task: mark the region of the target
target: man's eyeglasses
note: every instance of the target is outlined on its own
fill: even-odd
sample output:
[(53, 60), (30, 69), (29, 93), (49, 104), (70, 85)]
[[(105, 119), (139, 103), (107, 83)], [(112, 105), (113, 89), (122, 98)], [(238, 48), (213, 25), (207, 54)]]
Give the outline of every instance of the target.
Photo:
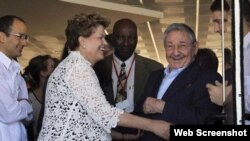
[(10, 33), (10, 35), (13, 35), (17, 37), (21, 40), (29, 40), (29, 36), (25, 34), (19, 33)]

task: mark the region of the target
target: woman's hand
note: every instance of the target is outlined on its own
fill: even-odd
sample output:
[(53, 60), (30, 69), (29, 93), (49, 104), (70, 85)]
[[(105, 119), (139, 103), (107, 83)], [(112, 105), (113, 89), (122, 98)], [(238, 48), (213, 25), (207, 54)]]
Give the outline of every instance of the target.
[(171, 123), (160, 120), (153, 120), (154, 123), (152, 124), (153, 126), (153, 130), (152, 132), (157, 135), (167, 140), (169, 140), (170, 134), (170, 127)]

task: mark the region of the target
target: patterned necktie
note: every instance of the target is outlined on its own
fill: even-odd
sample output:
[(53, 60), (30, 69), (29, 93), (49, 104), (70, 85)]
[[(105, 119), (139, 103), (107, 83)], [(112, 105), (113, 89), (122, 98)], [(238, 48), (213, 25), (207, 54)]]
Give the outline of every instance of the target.
[(121, 65), (121, 70), (118, 78), (117, 89), (117, 94), (115, 100), (116, 103), (118, 103), (125, 100), (127, 97), (126, 87), (127, 83), (127, 78), (125, 69), (126, 65), (127, 64), (123, 63)]

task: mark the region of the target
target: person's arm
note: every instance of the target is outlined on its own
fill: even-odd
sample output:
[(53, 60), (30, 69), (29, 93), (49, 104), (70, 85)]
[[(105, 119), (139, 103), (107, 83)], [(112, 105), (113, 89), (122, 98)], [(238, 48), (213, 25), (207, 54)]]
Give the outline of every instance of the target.
[(119, 116), (119, 120), (118, 125), (120, 126), (127, 127), (136, 128), (152, 132), (157, 135), (165, 139), (167, 139), (169, 138), (169, 134), (170, 128), (171, 123), (166, 122), (161, 120), (153, 120), (144, 118), (137, 116), (125, 112)]
[(29, 125), (31, 122), (33, 118), (33, 113), (32, 115), (33, 110), (31, 101), (29, 100), (28, 93), (27, 85), (23, 77), (20, 77), (19, 82), (20, 80), (20, 90), (18, 94), (18, 101), (23, 101), (23, 100), (28, 102), (29, 103), (28, 108), (31, 108), (31, 111), (29, 112), (27, 117), (22, 120), (25, 125)]
[(112, 106), (107, 102), (94, 71), (88, 66), (81, 64), (77, 64), (69, 70), (67, 74), (66, 73), (65, 81), (69, 87), (72, 91), (73, 95), (82, 106), (87, 112), (88, 116), (89, 116), (105, 130), (106, 132), (111, 133), (111, 128), (117, 127), (116, 126), (118, 121), (118, 117), (123, 111)]
[(146, 114), (153, 114), (157, 113), (161, 114), (163, 111), (165, 105), (165, 101), (158, 99), (150, 97), (147, 97), (143, 105), (143, 112)]
[(145, 85), (144, 90), (139, 99), (135, 107), (134, 113), (137, 115), (144, 116), (146, 115), (144, 114), (155, 113), (162, 113), (163, 110), (165, 105), (165, 101), (163, 101), (158, 99), (152, 98), (154, 97), (156, 92), (155, 88), (157, 87), (157, 83), (159, 83), (160, 79), (163, 77), (164, 73), (163, 74), (163, 69), (160, 70), (151, 72), (149, 76)]
[[(15, 94), (11, 91), (8, 85), (8, 83), (1, 83), (0, 88), (0, 121), (4, 123), (11, 123), (19, 121), (29, 117), (29, 116), (33, 110), (31, 104), (27, 101), (29, 100), (23, 100), (28, 98), (26, 97), (22, 97), (24, 98), (19, 97), (19, 93), (25, 91), (26, 90), (21, 87), (20, 87), (19, 91), (20, 92)], [(18, 96), (21, 100), (16, 99), (12, 96), (14, 95), (18, 95)], [(4, 78), (0, 76), (0, 81), (3, 82), (6, 80), (2, 79)], [(27, 93), (27, 90), (26, 91)]]
[[(206, 87), (208, 91), (210, 98), (211, 101), (216, 104), (220, 106), (223, 106), (224, 103), (223, 98), (222, 87), (223, 87), (222, 83), (218, 82), (220, 81), (215, 81), (215, 85), (210, 83), (206, 84)], [(226, 85), (225, 92), (225, 101), (229, 101), (226, 99), (230, 98), (230, 93), (232, 93), (232, 85), (228, 85), (227, 87)]]
[(169, 123), (162, 121), (151, 120), (132, 115), (125, 112), (115, 107), (113, 107), (107, 102), (103, 93), (93, 70), (89, 69), (85, 66), (74, 65), (76, 66), (70, 70), (65, 80), (66, 82), (73, 91), (75, 97), (87, 112), (89, 116), (109, 133), (111, 133), (111, 128), (117, 127), (117, 124), (124, 127), (138, 128), (141, 129), (154, 132), (156, 134), (162, 137), (167, 138), (169, 130)]

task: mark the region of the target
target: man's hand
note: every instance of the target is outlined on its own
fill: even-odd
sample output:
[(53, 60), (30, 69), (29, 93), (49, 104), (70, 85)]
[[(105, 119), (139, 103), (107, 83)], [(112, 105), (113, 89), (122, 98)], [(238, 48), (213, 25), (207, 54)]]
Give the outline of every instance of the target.
[[(215, 85), (211, 84), (210, 83), (206, 84), (207, 90), (208, 88), (208, 92), (210, 96), (210, 100), (214, 103), (220, 106), (222, 106), (224, 104), (223, 97), (222, 87), (223, 87), (222, 83), (218, 82), (220, 81), (215, 81)], [(229, 85), (225, 87), (225, 99), (227, 99), (229, 94), (232, 93), (232, 85)]]
[(171, 123), (160, 120), (154, 120), (154, 124), (153, 122), (154, 127), (152, 132), (158, 136), (159, 136), (167, 140), (169, 140), (170, 136), (170, 127)]
[(149, 97), (145, 100), (145, 101), (143, 105), (143, 110), (145, 114), (151, 114), (158, 113), (162, 113), (163, 110), (165, 105), (165, 102), (161, 100), (155, 98)]

